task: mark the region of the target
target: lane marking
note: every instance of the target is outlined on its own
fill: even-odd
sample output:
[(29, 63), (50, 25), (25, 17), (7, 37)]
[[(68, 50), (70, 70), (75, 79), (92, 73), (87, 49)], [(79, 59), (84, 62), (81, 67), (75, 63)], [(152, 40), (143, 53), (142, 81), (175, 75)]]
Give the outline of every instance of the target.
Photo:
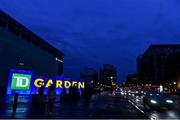
[(137, 109), (142, 113), (144, 114), (146, 113), (142, 110), (130, 100), (127, 101), (129, 102)]

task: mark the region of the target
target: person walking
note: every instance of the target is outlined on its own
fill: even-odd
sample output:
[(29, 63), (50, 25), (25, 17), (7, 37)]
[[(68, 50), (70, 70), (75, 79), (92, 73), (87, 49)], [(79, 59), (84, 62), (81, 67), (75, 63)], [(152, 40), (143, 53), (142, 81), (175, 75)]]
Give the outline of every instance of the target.
[(49, 115), (52, 115), (53, 109), (54, 104), (56, 96), (55, 89), (53, 85), (51, 85), (49, 89), (48, 96), (49, 110)]
[(38, 93), (39, 95), (43, 95), (44, 93), (44, 85), (43, 85), (39, 88)]
[(15, 93), (14, 98), (13, 108), (13, 112), (16, 112), (18, 101), (18, 93)]
[(67, 96), (66, 88), (63, 88), (63, 91), (60, 95), (60, 102), (63, 103), (67, 103), (68, 99), (68, 94)]

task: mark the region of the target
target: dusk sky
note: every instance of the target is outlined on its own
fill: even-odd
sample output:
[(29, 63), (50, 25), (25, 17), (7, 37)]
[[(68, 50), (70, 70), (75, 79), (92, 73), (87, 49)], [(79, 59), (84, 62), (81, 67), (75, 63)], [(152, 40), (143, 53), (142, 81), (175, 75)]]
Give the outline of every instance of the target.
[(180, 43), (180, 0), (0, 0), (0, 9), (2, 10), (34, 32), (51, 44), (60, 50), (65, 54), (64, 58), (65, 62), (64, 68), (66, 76), (77, 77), (83, 69), (85, 67), (93, 67), (97, 70), (105, 63), (113, 64), (118, 70), (118, 81), (124, 81), (127, 74), (136, 72), (136, 59), (138, 55), (143, 54), (150, 44), (157, 44)]

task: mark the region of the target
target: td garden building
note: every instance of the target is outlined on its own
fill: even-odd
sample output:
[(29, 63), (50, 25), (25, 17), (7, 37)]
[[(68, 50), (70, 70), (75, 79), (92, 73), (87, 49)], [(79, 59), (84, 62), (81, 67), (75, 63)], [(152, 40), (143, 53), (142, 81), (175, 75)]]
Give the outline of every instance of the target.
[(43, 75), (47, 77), (51, 77), (57, 75), (62, 75), (63, 73), (63, 58), (64, 54), (46, 42), (38, 36), (32, 32), (2, 11), (0, 9), (0, 59), (0, 91), (1, 93), (6, 92), (6, 88), (10, 69), (14, 69), (32, 71), (36, 74), (39, 75)]

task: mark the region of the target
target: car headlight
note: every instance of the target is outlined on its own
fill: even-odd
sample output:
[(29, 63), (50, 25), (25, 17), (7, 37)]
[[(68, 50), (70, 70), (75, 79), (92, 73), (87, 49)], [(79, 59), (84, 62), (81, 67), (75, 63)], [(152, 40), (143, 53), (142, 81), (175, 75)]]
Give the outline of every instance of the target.
[(157, 101), (153, 100), (150, 100), (151, 103), (156, 104), (157, 104)]
[(166, 100), (166, 103), (173, 103), (173, 100)]

